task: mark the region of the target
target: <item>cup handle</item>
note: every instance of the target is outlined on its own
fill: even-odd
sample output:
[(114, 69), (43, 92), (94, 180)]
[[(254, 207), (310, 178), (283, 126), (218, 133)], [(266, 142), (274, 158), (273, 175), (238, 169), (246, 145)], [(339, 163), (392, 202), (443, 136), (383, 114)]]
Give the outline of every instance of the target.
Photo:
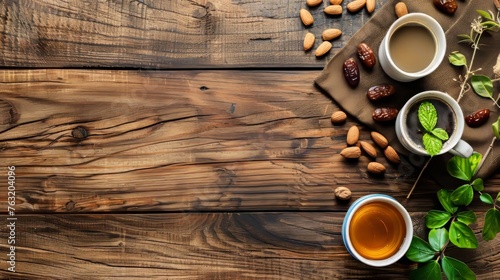
[(456, 145), (451, 149), (449, 151), (451, 154), (459, 156), (464, 158), (468, 158), (472, 155), (473, 151), (473, 148), (466, 142), (460, 139)]

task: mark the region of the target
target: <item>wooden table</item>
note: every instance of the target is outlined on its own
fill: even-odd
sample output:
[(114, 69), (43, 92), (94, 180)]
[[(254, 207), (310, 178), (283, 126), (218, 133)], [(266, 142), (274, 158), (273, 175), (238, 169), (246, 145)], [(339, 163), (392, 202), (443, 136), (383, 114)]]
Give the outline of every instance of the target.
[[(339, 186), (348, 186), (353, 192), (352, 201), (366, 194), (383, 193), (393, 196), (405, 205), (414, 219), (416, 232), (424, 232), (423, 215), (436, 205), (435, 193), (440, 187), (425, 173), (411, 200), (404, 199), (420, 170), (404, 158), (401, 165), (390, 164), (382, 155), (376, 159), (388, 167), (384, 177), (374, 177), (365, 172), (369, 157), (363, 156), (357, 161), (346, 161), (338, 153), (344, 148), (347, 129), (352, 125), (360, 126), (362, 140), (369, 140), (369, 129), (350, 117), (344, 125), (333, 126), (329, 116), (340, 107), (313, 85), (313, 81), (325, 64), (371, 16), (364, 11), (354, 14), (345, 13), (340, 17), (325, 17), (321, 8), (310, 8), (317, 21), (309, 30), (318, 36), (324, 28), (340, 28), (344, 33), (327, 56), (317, 59), (312, 52), (302, 51), (302, 40), (307, 31), (298, 18), (298, 9), (305, 6), (304, 0), (245, 1), (164, 0), (3, 0), (0, 9), (0, 152), (2, 191), (0, 195), (2, 218), (0, 279), (363, 279), (370, 278), (405, 279), (416, 264), (403, 260), (386, 268), (371, 268), (353, 259), (342, 245), (340, 229), (348, 204), (335, 201), (333, 190)], [(468, 264), (481, 279), (498, 279), (500, 268), (500, 240), (485, 242), (480, 236), (486, 206), (476, 200), (472, 205), (480, 218), (476, 226), (480, 244), (477, 250), (447, 250)], [(15, 217), (15, 273), (8, 271), (8, 217)], [(15, 212), (7, 214), (7, 183), (9, 166), (15, 166)], [(500, 192), (500, 177), (498, 173), (485, 182), (489, 193)], [(377, 10), (388, 1), (377, 0)]]

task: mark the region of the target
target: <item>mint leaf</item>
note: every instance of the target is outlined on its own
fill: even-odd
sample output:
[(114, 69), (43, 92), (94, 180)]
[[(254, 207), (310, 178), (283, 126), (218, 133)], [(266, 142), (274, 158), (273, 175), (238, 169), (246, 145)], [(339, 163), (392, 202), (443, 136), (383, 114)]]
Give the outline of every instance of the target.
[(418, 113), (418, 117), (419, 121), (425, 130), (429, 132), (433, 130), (437, 123), (438, 117), (437, 111), (433, 104), (432, 103), (428, 101), (423, 101), (419, 106)]
[(420, 280), (424, 279), (429, 280), (440, 280), (442, 279), (441, 274), (441, 268), (439, 264), (436, 260), (434, 260), (418, 268), (411, 271), (409, 277), (410, 280)]
[(468, 184), (464, 184), (456, 189), (451, 193), (450, 198), (454, 205), (459, 206), (465, 206), (469, 205), (472, 201), (474, 196), (474, 194), (472, 186)]
[(416, 236), (413, 236), (410, 247), (406, 253), (406, 257), (411, 260), (417, 262), (426, 262), (434, 258), (436, 251), (431, 247), (429, 243), (428, 243), (422, 239)]
[(440, 139), (440, 140), (445, 141), (449, 139), (448, 133), (443, 129), (441, 128), (435, 128), (431, 131), (432, 135), (433, 135)]
[(429, 243), (432, 248), (437, 251), (441, 251), (448, 242), (449, 240), (449, 234), (446, 228), (437, 228), (439, 229), (434, 229), (430, 230), (429, 235)]
[(478, 245), (478, 241), (474, 233), (470, 227), (463, 223), (459, 221), (455, 221), (450, 224), (449, 237), (450, 241), (455, 245), (460, 248), (464, 248), (475, 249)]
[(430, 156), (438, 155), (441, 150), (442, 146), (442, 141), (438, 138), (428, 133), (425, 133), (423, 137), (423, 142), (425, 149)]
[(475, 280), (476, 276), (472, 270), (463, 262), (453, 258), (446, 256), (444, 256), (441, 262), (443, 271), (447, 278), (448, 279)]
[(500, 211), (494, 208), (490, 208), (487, 212), (485, 217), (484, 226), (482, 234), (484, 240), (493, 240), (498, 232), (500, 232)]
[(476, 215), (473, 211), (469, 210), (467, 211), (463, 211), (458, 213), (457, 216), (457, 220), (467, 225), (469, 225), (476, 222), (477, 218), (476, 219)]
[[(448, 57), (449, 62), (453, 65), (458, 66), (465, 66), (466, 64), (466, 58), (463, 54), (458, 51), (453, 51)], [(463, 34), (461, 35), (459, 35), (459, 37), (461, 36), (462, 39), (468, 41), (466, 42), (472, 41), (471, 37), (469, 35)]]
[(443, 227), (449, 220), (451, 218), (451, 214), (445, 211), (437, 210), (431, 210), (426, 214), (425, 219), (425, 223), (427, 227), (431, 229)]
[(450, 198), (451, 194), (454, 191), (444, 189), (440, 189), (437, 194), (438, 198), (440, 202), (443, 207), (448, 213), (453, 214), (458, 210), (458, 207), (456, 206), (452, 203)]

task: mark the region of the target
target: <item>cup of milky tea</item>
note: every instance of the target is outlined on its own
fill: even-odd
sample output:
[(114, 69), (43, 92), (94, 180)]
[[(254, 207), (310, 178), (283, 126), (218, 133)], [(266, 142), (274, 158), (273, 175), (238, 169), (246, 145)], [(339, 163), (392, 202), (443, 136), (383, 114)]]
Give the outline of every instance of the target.
[(343, 222), (342, 229), (342, 235), (344, 244), (350, 254), (358, 260), (370, 266), (379, 267), (391, 265), (403, 257), (409, 248), (413, 237), (413, 225), (409, 214), (403, 206), (391, 196), (380, 194), (372, 194), (361, 197), (352, 204), (348, 210)]
[(433, 18), (428, 15), (421, 13), (410, 13), (399, 18), (391, 25), (383, 39), (379, 49), (379, 58), (380, 64), (385, 73), (395, 80), (403, 82), (409, 82), (423, 77), (433, 72), (440, 64), (445, 56), (446, 48), (446, 40), (444, 31), (438, 22)]
[(415, 154), (422, 155), (428, 155), (423, 143), (423, 136), (425, 131), (418, 118), (418, 109), (421, 103), (425, 101), (429, 102), (436, 108), (437, 114), (437, 120), (436, 127), (443, 129), (447, 132), (449, 139), (443, 142), (443, 146), (438, 154), (449, 153), (462, 157), (467, 158), (471, 156), (473, 152), (473, 148), (468, 143), (461, 139), (463, 134), (465, 123), (463, 112), (456, 100), (446, 93), (434, 90), (429, 90), (417, 94), (408, 100), (399, 112), (395, 124), (396, 135), (401, 144), (409, 151)]

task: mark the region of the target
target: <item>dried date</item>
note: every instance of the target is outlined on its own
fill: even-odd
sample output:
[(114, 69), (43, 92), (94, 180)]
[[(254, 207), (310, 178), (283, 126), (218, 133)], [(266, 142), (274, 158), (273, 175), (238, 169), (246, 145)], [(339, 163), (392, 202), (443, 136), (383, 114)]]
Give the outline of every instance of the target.
[(477, 111), (470, 114), (465, 117), (465, 121), (469, 127), (478, 127), (484, 124), (488, 119), (490, 114), (490, 110), (488, 109), (483, 109)]
[(376, 63), (376, 60), (375, 55), (372, 49), (365, 43), (362, 43), (357, 46), (357, 50), (358, 56), (361, 61), (365, 67), (372, 69)]
[(360, 79), (360, 75), (359, 68), (356, 61), (352, 58), (348, 58), (343, 64), (343, 73), (346, 80), (350, 86), (354, 88), (355, 87), (359, 84)]
[(452, 15), (456, 12), (457, 8), (457, 5), (456, 0), (434, 0), (433, 2), (437, 8), (445, 13)]
[(376, 101), (381, 99), (392, 95), (395, 93), (395, 87), (389, 84), (381, 84), (379, 85), (373, 86), (368, 89), (367, 94), (368, 99), (372, 101)]
[(394, 108), (386, 107), (382, 107), (384, 108), (376, 108), (373, 113), (372, 116), (375, 121), (382, 122), (388, 122), (393, 120), (397, 117), (398, 111), (398, 109)]

